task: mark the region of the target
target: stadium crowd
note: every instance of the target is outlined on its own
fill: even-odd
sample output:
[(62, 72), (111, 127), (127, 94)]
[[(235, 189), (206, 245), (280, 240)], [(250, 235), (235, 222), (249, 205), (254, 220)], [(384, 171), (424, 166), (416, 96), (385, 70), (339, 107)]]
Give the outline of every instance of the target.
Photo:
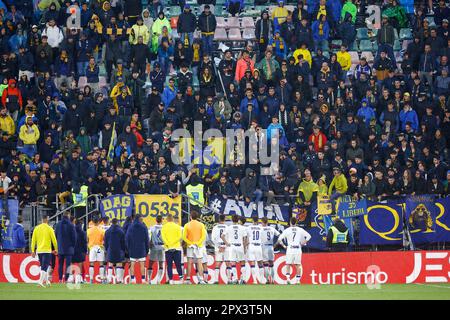
[[(233, 47), (220, 51), (216, 34), (221, 26), (212, 9), (217, 1), (198, 1), (203, 7), (197, 16), (186, 1), (179, 1), (181, 14), (167, 18), (163, 9), (171, 4), (161, 0), (146, 1), (136, 0), (110, 1), (2, 0), (0, 4), (0, 155), (1, 163), (0, 192), (3, 199), (18, 198), (21, 207), (37, 201), (51, 207), (57, 196), (61, 202), (72, 202), (84, 185), (89, 192), (106, 196), (114, 194), (180, 194), (188, 184), (204, 186), (205, 201), (213, 194), (250, 201), (265, 201), (266, 208), (276, 201), (310, 204), (317, 193), (342, 194), (381, 200), (401, 195), (430, 193), (442, 196), (449, 195), (448, 151), (450, 126), (448, 59), (450, 54), (449, 9), (444, 0), (427, 2), (402, 0), (374, 1), (309, 0), (296, 3), (292, 12), (283, 0), (273, 3), (257, 0), (255, 5), (274, 5), (273, 9), (262, 11), (255, 24), (255, 37), (238, 52)], [(170, 136), (177, 127), (192, 130), (194, 121), (201, 121), (204, 129), (251, 129), (261, 139), (270, 139), (270, 129), (280, 130), (280, 167), (271, 175), (260, 175), (259, 165), (247, 165), (238, 161), (220, 168), (217, 174), (198, 174), (198, 168), (173, 164), (171, 156), (176, 150)], [(363, 43), (359, 34), (367, 28), (364, 12), (369, 3), (382, 6), (381, 28), (368, 36), (378, 47), (358, 55)], [(245, 13), (249, 2), (228, 0), (223, 15), (229, 17)], [(66, 27), (72, 5), (79, 7), (81, 29)], [(401, 54), (395, 46), (403, 40)], [(406, 29), (412, 36), (401, 39)], [(261, 129), (269, 129), (265, 137)]]

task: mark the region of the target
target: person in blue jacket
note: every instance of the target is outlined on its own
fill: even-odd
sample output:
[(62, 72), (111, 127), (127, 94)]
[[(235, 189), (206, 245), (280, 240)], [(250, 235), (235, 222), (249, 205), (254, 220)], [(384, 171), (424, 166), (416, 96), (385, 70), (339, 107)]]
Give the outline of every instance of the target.
[[(72, 263), (72, 259), (75, 252), (76, 240), (76, 231), (74, 226), (70, 220), (70, 211), (65, 211), (63, 215), (62, 219), (56, 226), (56, 230), (55, 234), (57, 239), (58, 247), (58, 264), (59, 262), (58, 271), (59, 281), (62, 282), (63, 274), (65, 275), (65, 281), (67, 281), (69, 276), (69, 268)], [(66, 269), (63, 271), (64, 265), (64, 261), (66, 264)]]
[(376, 117), (373, 109), (370, 105), (368, 100), (365, 98), (364, 97), (361, 101), (361, 105), (360, 108), (357, 113), (357, 116), (360, 116), (365, 119), (364, 120), (367, 125), (369, 125), (371, 119)]
[(72, 217), (72, 223), (77, 222), (75, 223), (76, 239), (76, 243), (74, 249), (74, 253), (72, 259), (72, 263), (77, 266), (81, 274), (76, 274), (75, 283), (82, 283), (83, 279), (82, 274), (84, 274), (84, 268), (83, 270), (84, 263), (86, 259), (86, 254), (88, 249), (86, 232), (82, 228), (82, 221), (80, 220), (75, 221)]
[(116, 218), (111, 220), (111, 227), (105, 232), (104, 245), (106, 253), (106, 259), (115, 269), (117, 283), (122, 283), (123, 281), (124, 271), (122, 263), (124, 262), (125, 258), (125, 252), (126, 248), (125, 241), (125, 234), (121, 227), (120, 227)]
[(319, 19), (313, 22), (312, 27), (311, 25), (313, 40), (314, 38), (316, 50), (319, 48), (323, 50), (323, 51), (327, 51), (328, 49), (328, 42), (330, 29), (329, 24), (327, 20), (325, 15), (320, 15)]
[(12, 233), (12, 244), (14, 248), (15, 251), (19, 253), (23, 253), (24, 252), (26, 247), (27, 247), (27, 243), (25, 238), (24, 229), (23, 224), (22, 226), (23, 219), (20, 215), (18, 218), (18, 222), (14, 225)]
[(274, 54), (277, 59), (278, 62), (280, 62), (285, 59), (286, 59), (287, 53), (287, 45), (285, 41), (281, 36), (280, 29), (276, 29), (274, 33), (274, 35), (269, 41), (268, 46), (272, 46)]
[(401, 130), (405, 131), (405, 127), (407, 123), (411, 123), (411, 127), (415, 132), (418, 130), (419, 126), (418, 116), (415, 110), (414, 111), (409, 103), (405, 103), (403, 108), (400, 112), (399, 114), (399, 118), (401, 126)]
[(128, 249), (131, 264), (130, 267), (130, 271), (131, 283), (136, 283), (135, 274), (135, 265), (137, 261), (140, 266), (140, 270), (141, 274), (142, 282), (145, 282), (145, 263), (147, 254), (149, 250), (149, 236), (147, 227), (143, 224), (143, 218), (139, 213), (135, 218), (132, 224), (130, 225), (126, 234), (126, 245)]
[(164, 104), (165, 108), (164, 107), (164, 112), (166, 112), (168, 107), (172, 101), (176, 96), (177, 89), (175, 86), (175, 79), (170, 77), (168, 86), (165, 86), (165, 87), (163, 91), (161, 99)]

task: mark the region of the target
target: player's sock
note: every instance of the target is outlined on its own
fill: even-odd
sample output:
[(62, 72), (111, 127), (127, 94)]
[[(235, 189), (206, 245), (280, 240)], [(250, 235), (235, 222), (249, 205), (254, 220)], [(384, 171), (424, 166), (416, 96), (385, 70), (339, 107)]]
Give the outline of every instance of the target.
[(152, 271), (152, 267), (149, 267), (147, 270), (148, 279), (148, 283), (151, 283), (153, 270)]
[(130, 277), (130, 283), (135, 283), (135, 277), (136, 276), (132, 275)]
[(300, 275), (296, 275), (296, 283), (300, 283), (301, 277)]
[[(159, 268), (157, 274), (157, 279), (156, 277), (157, 284), (160, 284), (162, 280), (164, 271), (163, 268)], [(180, 276), (180, 280), (182, 277), (183, 276)]]
[(232, 268), (227, 266), (226, 269), (226, 273), (228, 283), (230, 280), (231, 282), (231, 272)]
[(53, 268), (50, 266), (49, 265), (47, 272), (46, 272), (47, 274), (46, 281), (51, 282), (53, 273)]
[(121, 282), (122, 284), (123, 280), (124, 271), (123, 267), (116, 267), (116, 270), (117, 282)]
[[(220, 269), (221, 268), (217, 267), (215, 269), (215, 282), (219, 283), (217, 282), (219, 282)], [(228, 271), (228, 268), (227, 269)]]
[(299, 275), (298, 275), (300, 278), (301, 279), (303, 273), (303, 269), (302, 266), (300, 266), (299, 271)]
[(233, 266), (232, 269), (232, 277), (231, 277), (234, 282), (235, 279), (236, 281), (238, 277), (237, 276), (237, 271), (236, 266)]
[(266, 281), (265, 275), (265, 271), (263, 267), (260, 267), (259, 270), (259, 282), (265, 283)]
[(92, 266), (89, 267), (89, 271), (90, 281), (93, 282), (94, 282), (94, 267)]
[(269, 267), (270, 275), (271, 279), (273, 279), (274, 275), (274, 270), (273, 266), (271, 266)]
[(240, 280), (244, 280), (244, 279), (246, 272), (246, 268), (245, 264), (242, 265), (241, 263), (241, 267), (240, 269), (241, 273), (240, 276)]
[(112, 282), (113, 274), (113, 268), (112, 266), (108, 266), (107, 277), (108, 283)]
[(264, 274), (267, 279), (269, 276), (269, 265), (266, 263), (264, 263)]
[(40, 275), (39, 284), (44, 284), (44, 280), (45, 281), (47, 276), (46, 272), (41, 270)]
[(99, 274), (102, 280), (106, 279), (105, 278), (105, 268), (104, 266), (100, 266), (99, 269)]
[(141, 279), (142, 283), (144, 283), (146, 279), (145, 273), (144, 275), (141, 275)]
[[(253, 264), (251, 267), (251, 274), (253, 278), (253, 283), (257, 283), (258, 281), (256, 270), (255, 266)], [(241, 275), (241, 280), (242, 278), (242, 273)]]
[(286, 276), (287, 282), (290, 282), (290, 276), (291, 276), (289, 272), (285, 274), (287, 275)]

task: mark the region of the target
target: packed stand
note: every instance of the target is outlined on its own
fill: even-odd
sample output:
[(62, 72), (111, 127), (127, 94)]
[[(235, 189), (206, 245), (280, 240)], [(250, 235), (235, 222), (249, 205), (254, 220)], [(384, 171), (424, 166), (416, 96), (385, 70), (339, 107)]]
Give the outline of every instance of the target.
[[(56, 197), (62, 203), (73, 202), (85, 187), (89, 194), (180, 194), (188, 184), (203, 184), (205, 196), (217, 195), (249, 201), (263, 201), (268, 209), (273, 203), (310, 205), (317, 194), (342, 195), (378, 200), (410, 194), (449, 195), (448, 141), (450, 126), (448, 59), (450, 51), (448, 28), (449, 9), (444, 1), (388, 1), (382, 4), (377, 1), (310, 0), (293, 4), (257, 0), (253, 3), (230, 0), (223, 4), (215, 1), (199, 1), (200, 8), (181, 1), (176, 6), (157, 0), (145, 5), (139, 0), (115, 1), (37, 1), (4, 1), (0, 2), (0, 91), (2, 106), (0, 113), (1, 194), (3, 198), (18, 198), (21, 207), (38, 202), (53, 208)], [(176, 150), (170, 134), (177, 128), (186, 128), (192, 132), (194, 121), (201, 121), (203, 128), (254, 130), (259, 139), (270, 139), (271, 129), (280, 130), (280, 169), (261, 176), (259, 166), (238, 163), (221, 167), (217, 174), (201, 174), (196, 167), (173, 164), (171, 156)], [(365, 11), (369, 4), (381, 5), (381, 28), (376, 30)], [(79, 8), (81, 29), (66, 27), (72, 5)], [(264, 7), (254, 19), (245, 13)], [(168, 18), (166, 12), (179, 13)], [(269, 129), (265, 137), (260, 129)], [(244, 50), (235, 50), (243, 43)]]

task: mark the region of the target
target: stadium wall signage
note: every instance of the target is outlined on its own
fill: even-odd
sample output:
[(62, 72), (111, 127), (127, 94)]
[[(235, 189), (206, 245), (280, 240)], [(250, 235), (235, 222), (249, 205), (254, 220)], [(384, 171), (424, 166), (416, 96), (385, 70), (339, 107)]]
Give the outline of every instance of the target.
[[(386, 283), (398, 283), (402, 284), (417, 283), (450, 283), (450, 251), (406, 251), (386, 252), (378, 251), (376, 252), (321, 253), (303, 254), (302, 262), (304, 270), (302, 280), (302, 284), (320, 285), (325, 284), (367, 284), (369, 288), (375, 288)], [(0, 258), (0, 282), (18, 283), (16, 282), (35, 283), (39, 278), (39, 261), (26, 254), (9, 254), (1, 253)], [(275, 272), (275, 283), (280, 284), (286, 284), (285, 265), (285, 255), (277, 254), (274, 264)], [(209, 283), (213, 283), (215, 261), (213, 256), (208, 256)], [(222, 264), (220, 272), (220, 284), (226, 279), (226, 265)], [(250, 283), (250, 269), (247, 263), (245, 278)], [(57, 280), (57, 269), (56, 267), (53, 277)], [(128, 273), (126, 269), (126, 281), (129, 281)], [(137, 278), (139, 283), (141, 277), (137, 274)], [(89, 264), (86, 260), (86, 269)], [(196, 276), (191, 278), (196, 281)], [(98, 275), (98, 268), (95, 273)]]

